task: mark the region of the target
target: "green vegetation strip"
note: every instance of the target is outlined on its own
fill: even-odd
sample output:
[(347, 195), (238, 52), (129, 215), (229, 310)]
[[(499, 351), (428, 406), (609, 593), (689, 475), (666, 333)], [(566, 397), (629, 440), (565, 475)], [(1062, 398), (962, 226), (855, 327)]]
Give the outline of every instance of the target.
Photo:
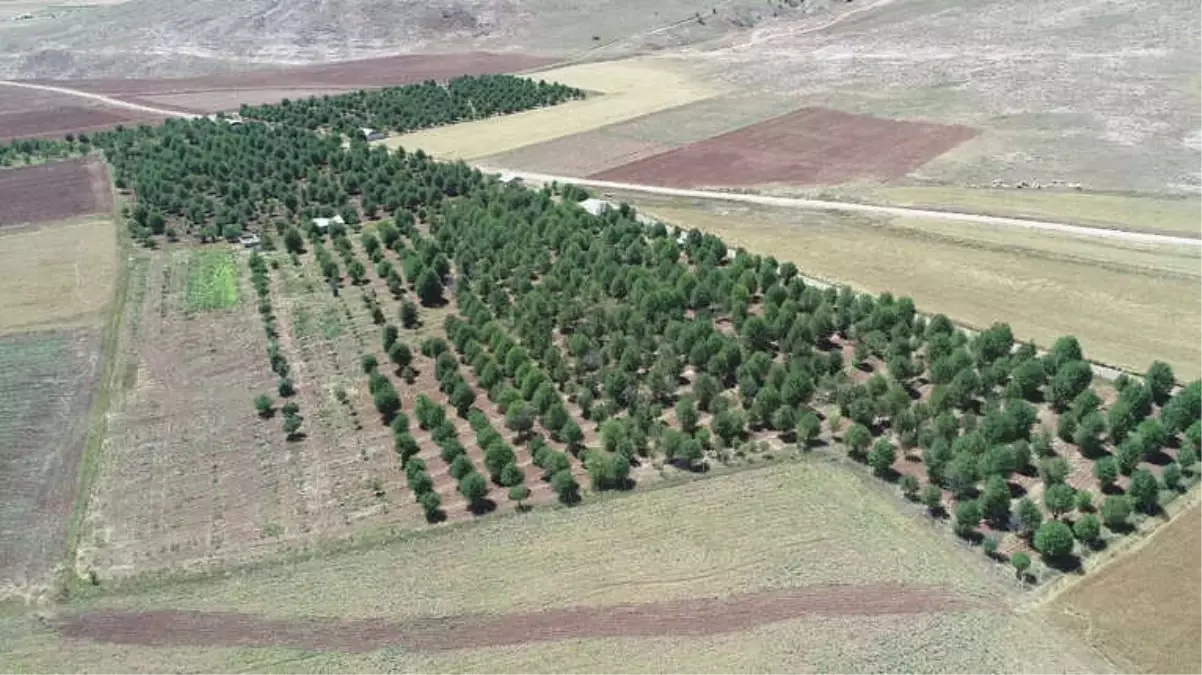
[(237, 303), (238, 297), (234, 255), (230, 252), (218, 251), (197, 251), (192, 254), (188, 270), (186, 303), (188, 311), (223, 309), (231, 307)]

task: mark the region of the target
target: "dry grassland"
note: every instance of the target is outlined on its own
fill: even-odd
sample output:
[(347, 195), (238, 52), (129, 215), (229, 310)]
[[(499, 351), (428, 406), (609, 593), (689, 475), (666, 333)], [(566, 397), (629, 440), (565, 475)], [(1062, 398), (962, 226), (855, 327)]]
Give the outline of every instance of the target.
[(1086, 642), (1107, 656), (1124, 672), (1165, 673), (1202, 672), (1202, 616), (1199, 605), (1199, 570), (1202, 565), (1202, 508), (1195, 506), (1165, 527), (1158, 529), (1143, 546), (1095, 572), (1056, 599), (1050, 609), (1059, 621), (1079, 631)]
[(13, 231), (0, 237), (0, 334), (42, 328), (73, 327), (96, 324), (101, 313), (110, 301), (119, 264), (115, 227), (111, 217), (103, 216), (67, 223)]
[(591, 130), (715, 96), (721, 90), (691, 77), (684, 62), (644, 57), (614, 62), (581, 64), (541, 71), (535, 77), (580, 88), (595, 93), (588, 99), (516, 114), (411, 133), (380, 141), (392, 148), (421, 149), (438, 157), (465, 160), (503, 152)]
[(1056, 647), (1061, 635), (1031, 617), (1012, 614), (1002, 578), (981, 574), (985, 563), (918, 520), (899, 513), (892, 498), (835, 465), (818, 460), (753, 470), (568, 509), (545, 509), (334, 556), (248, 570), (188, 584), (150, 583), (139, 590), (84, 601), (79, 608), (230, 610), (280, 617), (386, 617), (389, 621), (475, 612), (494, 613), (705, 597), (819, 584), (934, 584), (960, 594), (975, 608), (905, 617), (809, 618), (785, 621), (735, 633), (690, 636), (588, 639), (426, 653), (391, 648), (363, 654), (318, 653), (278, 648), (158, 648), (68, 640), (16, 618), (0, 622), (0, 637), (8, 637), (9, 655), (18, 669), (89, 668), (128, 670), (202, 670), (240, 668), (269, 671), (420, 671), (773, 670), (1096, 670), (1099, 666), (1087, 652)]
[(1200, 321), (1199, 252), (1191, 248), (1170, 248), (1088, 240), (1048, 232), (1033, 237), (1029, 232), (908, 219), (879, 220), (834, 214), (806, 214), (761, 207), (698, 204), (680, 200), (629, 196), (630, 201), (667, 221), (714, 232), (730, 244), (795, 262), (806, 274), (876, 292), (888, 291), (912, 297), (923, 311), (940, 312), (971, 325), (986, 326), (996, 321), (1008, 321), (1017, 335), (1046, 346), (1065, 333), (1079, 336), (1092, 359), (1142, 371), (1154, 359), (1165, 359), (1182, 373), (1198, 372), (1202, 365), (1197, 347), (1202, 338)]
[(1202, 234), (1202, 205), (1198, 198), (1158, 198), (1118, 195), (1009, 189), (979, 189), (955, 187), (899, 186), (878, 186), (860, 187), (850, 186), (829, 191), (831, 196), (858, 198), (868, 202), (919, 208), (942, 209), (985, 214), (1049, 220), (1096, 227), (1198, 235)]

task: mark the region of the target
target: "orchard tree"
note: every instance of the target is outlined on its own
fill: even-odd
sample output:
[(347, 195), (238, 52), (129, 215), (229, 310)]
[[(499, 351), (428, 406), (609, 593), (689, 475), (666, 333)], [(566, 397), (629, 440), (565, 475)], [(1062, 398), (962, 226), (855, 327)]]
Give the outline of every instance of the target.
[(580, 499), (579, 485), (571, 473), (570, 469), (562, 469), (553, 475), (551, 481), (552, 488), (556, 493), (560, 501), (565, 504), (570, 505), (578, 503)]
[(1163, 405), (1169, 400), (1175, 379), (1173, 371), (1169, 365), (1160, 361), (1154, 361), (1145, 375), (1145, 381), (1154, 401), (1158, 405)]
[(1119, 472), (1117, 464), (1112, 456), (1106, 456), (1099, 459), (1094, 465), (1094, 474), (1098, 481), (1101, 487), (1104, 491), (1112, 488), (1118, 478)]
[(1062, 522), (1054, 520), (1042, 524), (1036, 532), (1034, 539), (1034, 547), (1047, 559), (1062, 559), (1072, 553), (1074, 542), (1074, 535), (1069, 526)]
[(928, 511), (931, 515), (935, 515), (942, 507), (942, 492), (937, 485), (928, 484), (922, 488), (920, 495), (920, 501), (927, 507)]
[(844, 436), (844, 441), (853, 456), (862, 456), (865, 450), (871, 442), (872, 436), (868, 428), (862, 424), (856, 423), (851, 426)]
[(683, 432), (690, 435), (695, 432), (699, 419), (699, 415), (695, 399), (691, 397), (685, 397), (676, 403), (675, 410), (676, 416)]
[(896, 453), (894, 447), (890, 441), (886, 438), (882, 438), (877, 441), (869, 455), (868, 462), (877, 476), (882, 477), (888, 476), (892, 471), (892, 465), (896, 458)]
[(254, 404), (259, 416), (262, 418), (267, 419), (273, 416), (274, 410), (272, 400), (267, 394), (259, 394), (254, 400)]
[(443, 301), (443, 285), (436, 272), (433, 269), (427, 268), (420, 273), (415, 284), (415, 290), (423, 306), (430, 307), (441, 305)]
[(919, 483), (917, 477), (907, 474), (902, 476), (899, 481), (899, 485), (903, 494), (907, 500), (913, 501), (917, 499), (919, 492)]
[(525, 480), (525, 476), (514, 462), (510, 462), (505, 465), (501, 471), (500, 476), (500, 485), (508, 487), (515, 487), (521, 485)]
[(1038, 529), (1043, 521), (1043, 516), (1042, 512), (1036, 504), (1029, 498), (1024, 498), (1018, 503), (1017, 516), (1018, 524), (1021, 532), (1027, 535), (1029, 535)]
[(1071, 361), (1060, 365), (1051, 382), (1050, 389), (1050, 399), (1055, 408), (1062, 411), (1068, 408), (1072, 401), (1088, 387), (1092, 381), (1093, 373), (1089, 364), (1083, 361)]
[(520, 484), (514, 484), (509, 488), (508, 496), (510, 500), (516, 502), (519, 511), (524, 511), (525, 509), (524, 500), (528, 498), (530, 494), (530, 489), (524, 485)]
[(1085, 514), (1073, 524), (1073, 531), (1076, 537), (1085, 544), (1091, 546), (1095, 546), (1098, 542), (1101, 530), (1100, 522), (1096, 516), (1092, 514)]
[(1133, 502), (1135, 507), (1146, 513), (1154, 513), (1158, 507), (1159, 485), (1154, 475), (1146, 469), (1140, 469), (1133, 474), (1127, 492)]
[(441, 504), (441, 498), (437, 492), (431, 490), (421, 494), (418, 498), (418, 501), (423, 510), (424, 515), (428, 522), (436, 522), (442, 519)]
[(1075, 493), (1072, 487), (1064, 483), (1056, 483), (1047, 487), (1044, 493), (1044, 502), (1046, 507), (1052, 514), (1054, 518), (1058, 518), (1073, 508)]
[(818, 437), (821, 430), (821, 422), (817, 415), (811, 411), (806, 411), (800, 415), (796, 426), (797, 440), (802, 444), (803, 448), (807, 448), (811, 446)]
[(1103, 521), (1106, 527), (1114, 531), (1124, 530), (1127, 526), (1132, 512), (1131, 500), (1126, 495), (1116, 495), (1108, 498), (1102, 505), (1100, 512)]
[(522, 401), (509, 406), (506, 415), (506, 427), (517, 434), (519, 438), (525, 438), (532, 429), (536, 418), (535, 409)]
[(399, 316), (403, 327), (409, 329), (416, 328), (420, 323), (419, 312), (416, 304), (409, 300), (404, 300), (399, 311)]
[(459, 491), (468, 502), (469, 508), (474, 512), (478, 512), (482, 510), (484, 505), (484, 501), (488, 493), (488, 487), (486, 479), (479, 473), (472, 471), (460, 479), (459, 484)]
[(1024, 552), (1018, 551), (1011, 556), (1011, 563), (1015, 570), (1016, 577), (1020, 579), (1024, 579), (1027, 571), (1030, 567), (1032, 562), (1029, 556)]
[(1009, 488), (1004, 479), (997, 475), (993, 475), (987, 480), (980, 499), (982, 515), (992, 528), (997, 529), (1003, 528), (1008, 524), (1011, 514), (1010, 503), (1011, 497)]
[(957, 534), (962, 537), (968, 537), (974, 533), (981, 520), (981, 510), (977, 501), (973, 500), (962, 500), (957, 503), (955, 511), (955, 529)]

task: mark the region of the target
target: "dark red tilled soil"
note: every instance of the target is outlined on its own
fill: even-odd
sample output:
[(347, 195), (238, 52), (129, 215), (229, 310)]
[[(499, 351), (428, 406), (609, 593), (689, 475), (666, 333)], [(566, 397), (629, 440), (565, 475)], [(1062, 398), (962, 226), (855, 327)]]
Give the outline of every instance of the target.
[(804, 108), (785, 115), (589, 176), (596, 179), (676, 187), (742, 186), (767, 184), (826, 185), (868, 178), (887, 180), (902, 176), (978, 134), (969, 127), (921, 122), (898, 121), (822, 108)]
[(81, 158), (17, 168), (0, 170), (0, 227), (31, 223), (54, 221), (89, 214), (107, 212), (113, 210), (113, 197), (105, 165), (99, 159)]
[(903, 615), (962, 610), (972, 608), (973, 602), (939, 587), (882, 584), (863, 586), (826, 585), (749, 594), (722, 599), (702, 598), (666, 602), (604, 607), (580, 607), (504, 615), (466, 615), (395, 622), (378, 619), (349, 620), (327, 619), (271, 619), (249, 614), (168, 610), (141, 612), (98, 611), (67, 618), (57, 626), (63, 636), (104, 642), (155, 646), (246, 647), (289, 647), (313, 650), (359, 652), (397, 646), (420, 650), (441, 650), (511, 645), (568, 639), (633, 636), (703, 635), (745, 630), (764, 624), (808, 616), (860, 616)]
[(347, 90), (400, 85), (430, 80), (443, 80), (462, 75), (498, 74), (522, 71), (554, 63), (556, 59), (523, 54), (504, 54), (484, 52), (468, 52), (451, 54), (414, 54), (292, 67), (263, 69), (199, 77), (152, 79), (106, 79), (53, 82), (58, 86), (123, 97), (173, 93), (284, 88)]

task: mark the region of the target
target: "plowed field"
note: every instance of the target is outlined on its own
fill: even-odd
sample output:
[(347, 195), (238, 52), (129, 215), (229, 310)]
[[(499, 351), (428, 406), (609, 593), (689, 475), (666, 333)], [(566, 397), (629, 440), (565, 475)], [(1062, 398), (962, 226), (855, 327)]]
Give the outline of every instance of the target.
[(978, 134), (975, 130), (962, 126), (891, 120), (821, 108), (805, 108), (795, 112), (592, 175), (597, 179), (678, 187), (739, 186), (770, 184), (809, 185), (837, 184), (859, 179), (891, 179), (900, 177)]
[(58, 220), (113, 210), (113, 198), (106, 169), (102, 161), (91, 159), (74, 159), (0, 171), (0, 227)]
[[(0, 86), (0, 139), (36, 137), (61, 137), (69, 133), (89, 133), (110, 128), (120, 124), (132, 124), (158, 121), (162, 119), (152, 114), (129, 109), (109, 107), (105, 104), (66, 94), (33, 90), (26, 88)], [(55, 86), (63, 86), (63, 82), (55, 82)]]
[(971, 602), (944, 588), (880, 584), (863, 586), (822, 586), (748, 594), (724, 599), (698, 598), (666, 602), (598, 607), (578, 607), (508, 615), (462, 615), (395, 623), (383, 620), (280, 620), (239, 613), (184, 611), (115, 612), (101, 611), (72, 617), (59, 627), (64, 636), (112, 643), (161, 646), (284, 646), (310, 650), (364, 652), (394, 646), (423, 650), (437, 650), (514, 645), (534, 642), (603, 637), (703, 635), (745, 630), (764, 624), (807, 616), (869, 616), (918, 614), (971, 608)]

